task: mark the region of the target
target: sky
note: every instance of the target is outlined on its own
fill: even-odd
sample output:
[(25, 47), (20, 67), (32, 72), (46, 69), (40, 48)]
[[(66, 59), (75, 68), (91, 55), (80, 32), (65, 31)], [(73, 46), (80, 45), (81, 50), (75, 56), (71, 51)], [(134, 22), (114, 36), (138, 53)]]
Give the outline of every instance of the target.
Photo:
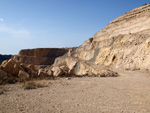
[(53, 48), (72, 47), (76, 47), (82, 45), (82, 43), (92, 37), (97, 32), (104, 28), (110, 21), (114, 19), (135, 8), (150, 2), (150, 0), (0, 0), (0, 54), (11, 54), (16, 55), (21, 49), (44, 48)]

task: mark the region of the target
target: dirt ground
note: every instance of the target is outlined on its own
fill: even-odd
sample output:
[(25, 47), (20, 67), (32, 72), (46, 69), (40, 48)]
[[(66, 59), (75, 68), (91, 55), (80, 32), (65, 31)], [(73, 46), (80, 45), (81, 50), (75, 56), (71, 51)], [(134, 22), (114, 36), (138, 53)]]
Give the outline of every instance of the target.
[(24, 90), (20, 84), (8, 85), (5, 86), (6, 90), (4, 93), (0, 95), (0, 113), (150, 113), (150, 74), (146, 73), (135, 72), (127, 71), (126, 72), (122, 71), (118, 71), (121, 76), (117, 77), (102, 78), (96, 77), (90, 77), (74, 78), (68, 79), (64, 78), (60, 78), (56, 80), (48, 80), (48, 87), (29, 90)]

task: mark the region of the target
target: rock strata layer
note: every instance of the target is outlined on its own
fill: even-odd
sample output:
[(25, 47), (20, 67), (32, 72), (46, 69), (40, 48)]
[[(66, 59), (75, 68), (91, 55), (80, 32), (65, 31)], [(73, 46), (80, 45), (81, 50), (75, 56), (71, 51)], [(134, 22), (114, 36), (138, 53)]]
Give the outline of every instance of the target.
[(60, 48), (40, 48), (38, 49), (29, 49), (21, 50), (18, 55), (13, 56), (12, 58), (14, 61), (26, 64), (42, 65), (50, 65), (54, 63), (55, 58), (56, 58), (63, 55), (68, 52), (68, 49), (62, 48), (58, 49)]
[(149, 45), (150, 41), (150, 4), (146, 4), (146, 5), (139, 7), (138, 7), (123, 15), (111, 21), (105, 28), (98, 32), (91, 38), (83, 43), (83, 45), (82, 45), (71, 52), (71, 56), (75, 57), (81, 60), (83, 60), (87, 62), (92, 62), (97, 65), (110, 66), (117, 68), (119, 68), (133, 70), (145, 69), (150, 70), (150, 65), (149, 61), (150, 57)]

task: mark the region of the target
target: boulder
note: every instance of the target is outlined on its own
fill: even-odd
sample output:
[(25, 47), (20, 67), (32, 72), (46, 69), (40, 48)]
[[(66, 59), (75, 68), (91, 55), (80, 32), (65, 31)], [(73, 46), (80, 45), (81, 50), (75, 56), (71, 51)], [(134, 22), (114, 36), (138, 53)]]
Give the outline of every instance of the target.
[(32, 70), (36, 71), (37, 70), (35, 66), (33, 64), (29, 64), (28, 67)]
[(29, 67), (25, 64), (22, 63), (20, 64), (21, 66), (24, 70), (26, 72), (29, 74), (31, 73), (31, 71), (30, 67)]
[(1, 65), (1, 69), (8, 73), (12, 73), (13, 72), (13, 68), (15, 63), (14, 64), (13, 60), (6, 60), (4, 61), (3, 61)]
[(65, 60), (66, 67), (68, 68), (68, 74), (73, 75), (75, 74), (75, 67), (78, 62), (78, 59), (71, 57), (67, 57)]
[(65, 74), (63, 70), (59, 67), (53, 67), (52, 69), (53, 73), (53, 76), (58, 77), (59, 76), (63, 76)]
[(54, 67), (52, 69), (54, 77), (55, 76), (60, 76), (64, 75), (66, 76), (68, 75), (73, 76), (71, 75), (80, 76), (92, 76), (107, 77), (114, 77), (119, 75), (117, 73), (112, 71), (108, 69), (104, 66), (100, 66), (96, 65), (92, 62), (88, 62), (83, 60), (80, 60), (74, 57), (66, 56), (66, 59), (63, 55), (63, 57), (59, 57), (53, 65)]
[(0, 84), (1, 86), (7, 77), (7, 73), (0, 69)]
[(48, 77), (49, 76), (47, 72), (47, 70), (41, 69), (39, 69), (38, 72), (38, 77), (43, 78)]
[(24, 71), (24, 69), (19, 65), (21, 64), (18, 63), (14, 64), (13, 68), (13, 72), (10, 74), (17, 76), (18, 75), (20, 70)]
[(5, 60), (7, 61), (2, 62), (1, 67), (1, 69), (7, 73), (12, 74), (10, 75), (17, 76), (19, 72), (19, 70), (25, 71), (24, 70), (20, 65), (20, 64), (16, 62), (11, 59), (9, 60)]
[(7, 73), (4, 71), (0, 69), (0, 76), (3, 77), (7, 77)]
[(20, 70), (18, 75), (20, 82), (23, 82), (26, 83), (24, 82), (30, 78), (29, 74), (24, 71)]
[(53, 76), (53, 71), (52, 70), (48, 70), (47, 72), (48, 76)]

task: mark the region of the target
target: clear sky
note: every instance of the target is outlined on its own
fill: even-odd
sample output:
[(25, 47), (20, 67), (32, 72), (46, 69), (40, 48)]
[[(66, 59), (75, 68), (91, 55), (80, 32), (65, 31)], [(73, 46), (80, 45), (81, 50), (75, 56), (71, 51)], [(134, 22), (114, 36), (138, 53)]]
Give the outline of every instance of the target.
[(23, 49), (38, 48), (49, 48), (72, 47), (80, 45), (89, 38), (93, 36), (97, 32), (103, 28), (112, 20), (133, 9), (137, 7), (145, 4), (150, 2), (150, 0), (0, 0), (0, 54), (18, 54), (19, 50)]

